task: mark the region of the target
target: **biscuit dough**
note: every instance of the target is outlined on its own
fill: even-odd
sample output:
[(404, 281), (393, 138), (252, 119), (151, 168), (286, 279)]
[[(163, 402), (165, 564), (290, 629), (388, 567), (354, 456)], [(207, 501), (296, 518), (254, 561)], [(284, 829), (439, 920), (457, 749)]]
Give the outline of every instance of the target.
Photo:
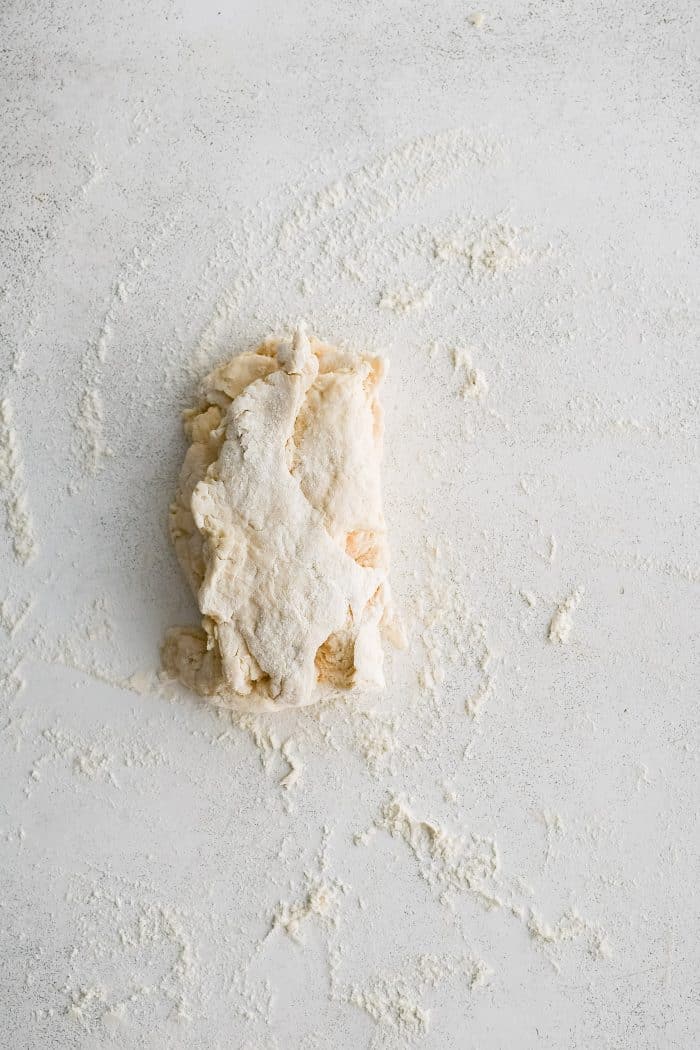
[(306, 705), (320, 698), (325, 687), (383, 686), (381, 632), (386, 629), (396, 639), (387, 577), (388, 553), (381, 501), (380, 474), (383, 422), (378, 393), (385, 367), (378, 357), (348, 354), (309, 337), (301, 325), (290, 341), (275, 339), (218, 367), (204, 381), (200, 406), (184, 413), (185, 434), (190, 442), (170, 516), (170, 531), (178, 558), (197, 598), (202, 615), (202, 628), (175, 628), (167, 633), (162, 655), (165, 670), (196, 691), (222, 705), (256, 710)]

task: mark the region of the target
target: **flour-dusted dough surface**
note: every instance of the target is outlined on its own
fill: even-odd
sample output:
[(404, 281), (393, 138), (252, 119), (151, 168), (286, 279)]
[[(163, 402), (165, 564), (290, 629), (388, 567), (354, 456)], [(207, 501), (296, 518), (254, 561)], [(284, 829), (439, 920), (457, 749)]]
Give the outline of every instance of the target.
[(200, 604), (202, 628), (175, 628), (168, 633), (163, 649), (163, 667), (197, 692), (225, 705), (256, 709), (307, 705), (319, 697), (320, 687), (383, 686), (381, 631), (391, 627), (386, 534), (381, 502), (380, 471), (383, 425), (378, 393), (385, 367), (378, 357), (348, 354), (308, 337), (301, 325), (290, 341), (273, 339), (217, 368), (204, 381), (200, 406), (185, 413), (185, 432), (190, 442), (170, 516), (170, 531), (180, 563)]

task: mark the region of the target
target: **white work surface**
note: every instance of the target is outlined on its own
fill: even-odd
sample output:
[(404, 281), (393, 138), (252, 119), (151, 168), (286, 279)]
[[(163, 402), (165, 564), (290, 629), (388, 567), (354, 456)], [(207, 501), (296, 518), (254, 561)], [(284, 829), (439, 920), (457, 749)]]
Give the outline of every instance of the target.
[[(691, 0), (498, 2), (477, 9), (459, 0), (221, 0), (4, 2), (2, 15), (0, 387), (5, 403), (2, 443), (0, 798), (0, 1045), (4, 1049), (346, 1050), (414, 1045), (425, 1050), (688, 1049), (698, 1044), (697, 864), (698, 386), (697, 314), (693, 294), (697, 28)], [(197, 618), (167, 536), (167, 512), (185, 447), (179, 419), (209, 365), (302, 318), (322, 337), (387, 354), (384, 481), (394, 590), (410, 638), (406, 651), (387, 655), (387, 690), (243, 725), (155, 677), (164, 630)]]

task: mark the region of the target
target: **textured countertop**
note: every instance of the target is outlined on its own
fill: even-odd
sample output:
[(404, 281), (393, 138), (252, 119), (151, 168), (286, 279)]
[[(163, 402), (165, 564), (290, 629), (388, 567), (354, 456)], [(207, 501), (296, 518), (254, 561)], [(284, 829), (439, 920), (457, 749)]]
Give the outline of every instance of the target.
[[(697, 1037), (697, 931), (698, 319), (696, 294), (697, 26), (690, 1), (521, 3), (280, 1), (63, 3), (4, 3), (2, 14), (0, 413), (0, 1042), (3, 1049), (346, 1050), (414, 1046), (427, 1050), (692, 1048)], [(406, 652), (387, 655), (387, 692), (330, 702), (315, 711), (236, 721), (156, 678), (164, 629), (196, 618), (167, 536), (167, 514), (184, 448), (179, 419), (209, 365), (302, 318), (322, 337), (387, 354), (385, 484), (395, 594), (410, 637)]]

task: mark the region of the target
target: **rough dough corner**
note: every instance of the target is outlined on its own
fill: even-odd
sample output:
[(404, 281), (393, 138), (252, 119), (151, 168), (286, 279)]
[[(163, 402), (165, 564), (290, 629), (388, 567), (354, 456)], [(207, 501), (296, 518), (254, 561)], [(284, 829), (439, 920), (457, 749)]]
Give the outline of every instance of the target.
[(379, 357), (349, 354), (309, 337), (301, 325), (291, 340), (275, 339), (218, 367), (204, 380), (200, 406), (185, 413), (185, 433), (190, 442), (170, 516), (170, 531), (178, 558), (197, 598), (202, 615), (202, 628), (173, 628), (167, 633), (162, 652), (164, 669), (192, 689), (222, 705), (257, 710), (306, 705), (319, 699), (325, 689), (383, 685), (381, 632), (396, 638), (388, 581), (388, 552), (381, 500), (380, 474), (383, 422), (378, 394), (385, 367)]

